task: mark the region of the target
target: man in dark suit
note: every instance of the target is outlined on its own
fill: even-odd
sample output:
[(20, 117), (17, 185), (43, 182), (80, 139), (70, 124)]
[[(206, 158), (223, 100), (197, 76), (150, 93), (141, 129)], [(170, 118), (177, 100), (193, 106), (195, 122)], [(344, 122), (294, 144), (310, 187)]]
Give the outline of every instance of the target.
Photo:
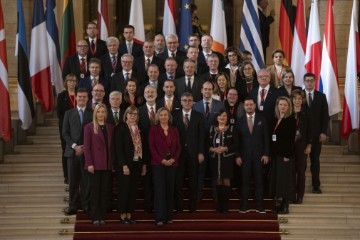
[(183, 209), (183, 182), (185, 177), (185, 173), (187, 173), (189, 180), (189, 212), (196, 212), (198, 178), (197, 177), (199, 164), (204, 161), (205, 133), (205, 123), (204, 116), (199, 112), (192, 110), (193, 102), (193, 96), (189, 93), (184, 93), (181, 98), (181, 102), (182, 110), (177, 110), (173, 112), (174, 125), (178, 128), (181, 142), (181, 155), (179, 160), (179, 164), (176, 175), (175, 188), (175, 209), (180, 213)]
[(163, 91), (165, 94), (165, 96), (157, 99), (156, 103), (158, 107), (159, 108), (163, 107), (167, 107), (171, 112), (175, 112), (173, 111), (178, 110), (181, 108), (181, 104), (180, 103), (177, 99), (174, 94), (175, 90), (175, 85), (174, 81), (170, 80), (165, 80), (164, 84), (163, 85)]
[(186, 58), (186, 54), (185, 53), (178, 49), (179, 45), (178, 38), (176, 35), (172, 34), (166, 36), (166, 43), (167, 49), (162, 53), (157, 56), (165, 60), (169, 57), (171, 57), (175, 58), (178, 65), (181, 65), (182, 63), (185, 59)]
[(108, 53), (104, 54), (101, 58), (101, 65), (102, 63), (101, 70), (102, 70), (101, 75), (105, 81), (106, 81), (108, 86), (111, 86), (112, 79), (114, 75), (122, 70), (121, 62), (120, 60), (120, 56), (118, 53), (119, 44), (119, 40), (115, 37), (109, 37), (106, 42), (107, 44)]
[(195, 63), (194, 61), (190, 59), (186, 59), (184, 62), (184, 68), (185, 76), (179, 78), (175, 80), (176, 91), (176, 95), (178, 99), (181, 99), (181, 97), (184, 92), (188, 92), (192, 94), (195, 102), (196, 102), (202, 99), (201, 90), (203, 82), (203, 80), (195, 75)]
[(208, 56), (207, 64), (208, 66), (208, 71), (204, 72), (200, 77), (206, 81), (209, 81), (213, 83), (215, 87), (216, 86), (217, 86), (216, 78), (219, 72), (219, 65), (220, 61), (218, 55), (217, 55), (213, 53)]
[(110, 93), (109, 98), (109, 102), (110, 108), (109, 106), (106, 122), (113, 124), (117, 128), (122, 122), (123, 124), (123, 116), (124, 112), (122, 111), (121, 111), (120, 107), (122, 100), (122, 93), (118, 91), (114, 91)]
[[(204, 63), (198, 62), (199, 51), (198, 47), (190, 45), (188, 49), (187, 50), (187, 58), (193, 60), (195, 63), (195, 74), (196, 76), (200, 76), (206, 72), (208, 71), (208, 66)], [(181, 69), (181, 74), (184, 75), (183, 66), (182, 64), (179, 69), (179, 72)]]
[(219, 69), (223, 69), (225, 66), (224, 60), (224, 56), (220, 53), (215, 51), (212, 51), (213, 39), (211, 35), (205, 34), (201, 36), (201, 43), (202, 51), (199, 52), (198, 62), (202, 64), (206, 64), (207, 66), (207, 62), (208, 56), (209, 56), (214, 53), (215, 54), (218, 56), (219, 60)]
[[(81, 206), (84, 211), (89, 211), (90, 189), (88, 172), (84, 169), (85, 165), (85, 161), (83, 155), (83, 142), (84, 126), (88, 123), (92, 121), (92, 108), (87, 107), (88, 93), (84, 87), (77, 90), (76, 99), (77, 106), (74, 108), (69, 110), (65, 113), (62, 131), (62, 135), (66, 143), (66, 146), (64, 156), (68, 158), (69, 195), (69, 207), (65, 214), (70, 215), (76, 214), (78, 203), (81, 193)], [(81, 190), (79, 194), (79, 186)]]
[(89, 99), (88, 102), (88, 106), (94, 109), (97, 104), (102, 103), (108, 106), (108, 102), (106, 102), (104, 98), (105, 98), (105, 90), (104, 86), (100, 83), (97, 83), (93, 88), (91, 92), (92, 96), (92, 99)]
[(272, 9), (269, 16), (266, 16), (265, 13), (267, 7), (269, 3), (268, 4), (268, 0), (258, 0), (258, 11), (260, 24), (261, 40), (263, 48), (263, 52), (265, 61), (266, 61), (266, 48), (269, 46), (270, 24), (274, 22), (275, 11)]
[(176, 62), (175, 58), (170, 57), (165, 60), (165, 72), (159, 75), (159, 80), (165, 81), (166, 80), (170, 80), (174, 81), (178, 78), (181, 77), (178, 72), (177, 70), (178, 66), (177, 62)]
[(140, 94), (144, 93), (144, 90), (146, 86), (150, 85), (155, 87), (157, 92), (157, 98), (162, 98), (164, 95), (163, 86), (163, 82), (161, 82), (158, 80), (159, 74), (159, 69), (157, 65), (153, 64), (151, 64), (148, 69), (147, 72), (149, 79), (148, 81), (144, 83), (140, 86), (138, 91)]
[(155, 49), (155, 55), (157, 56), (165, 51), (165, 38), (163, 34), (159, 33), (160, 34), (155, 35), (154, 39)]
[(122, 70), (118, 72), (113, 76), (111, 81), (110, 86), (111, 91), (119, 91), (123, 93), (124, 92), (125, 84), (126, 81), (131, 78), (137, 78), (137, 76), (136, 72), (132, 69), (133, 65), (133, 59), (134, 59), (132, 55), (127, 53), (121, 56), (121, 66)]
[(304, 91), (306, 95), (307, 103), (311, 113), (312, 131), (313, 135), (312, 144), (310, 155), (311, 164), (312, 182), (312, 192), (318, 194), (322, 193), (322, 190), (320, 188), (320, 163), (319, 159), (320, 157), (322, 144), (326, 139), (326, 134), (327, 132), (329, 119), (328, 106), (326, 95), (320, 92), (315, 90), (315, 75), (312, 73), (306, 73), (304, 76), (304, 81), (305, 89)]
[(87, 42), (84, 40), (79, 40), (77, 44), (77, 49), (76, 47), (77, 52), (75, 55), (71, 56), (68, 57), (65, 61), (62, 73), (63, 80), (65, 80), (66, 76), (70, 73), (74, 73), (79, 81), (89, 75), (88, 68), (88, 62), (87, 53), (89, 48)]
[(255, 113), (256, 106), (255, 101), (251, 98), (246, 98), (244, 102), (244, 106), (246, 114), (240, 118), (237, 124), (237, 128), (240, 136), (240, 157), (236, 158), (237, 165), (241, 166), (242, 172), (242, 183), (241, 187), (242, 191), (242, 205), (239, 212), (244, 213), (248, 212), (249, 182), (250, 177), (252, 172), (255, 179), (256, 210), (260, 213), (265, 213), (263, 205), (263, 194), (264, 190), (263, 173), (263, 165), (269, 163), (270, 149), (269, 132), (266, 120), (261, 114)]
[(97, 38), (98, 32), (97, 24), (96, 23), (91, 21), (87, 25), (86, 34), (87, 32), (88, 38), (86, 41), (89, 45), (88, 58), (90, 59), (94, 57), (99, 58), (108, 52), (107, 48), (106, 43), (105, 41)]
[(123, 28), (123, 36), (125, 40), (119, 47), (119, 52), (120, 56), (127, 53), (128, 54), (130, 54), (135, 57), (134, 58), (142, 56), (144, 54), (142, 49), (142, 45), (134, 41), (135, 31), (135, 30), (134, 26), (130, 25), (125, 25)]
[(150, 65), (153, 64), (157, 65), (160, 73), (164, 73), (165, 69), (164, 65), (165, 61), (161, 58), (155, 56), (154, 54), (155, 50), (153, 41), (145, 41), (143, 45), (144, 56), (142, 56), (135, 58), (134, 63), (134, 69), (137, 73), (137, 77), (138, 83), (144, 83), (148, 81), (149, 80), (148, 76), (147, 71)]
[[(219, 101), (212, 98), (214, 85), (208, 81), (207, 81), (202, 84), (201, 94), (202, 92), (202, 99), (194, 104), (193, 109), (198, 112), (202, 113), (205, 118), (205, 132), (206, 136), (208, 135), (210, 128), (215, 122), (215, 116), (220, 110), (225, 109), (223, 103)], [(198, 178), (198, 200), (201, 200), (202, 196), (203, 185), (206, 169), (209, 162), (210, 157), (208, 153), (205, 156), (205, 160), (199, 165)], [(213, 181), (212, 192), (214, 200), (216, 198), (215, 181)]]

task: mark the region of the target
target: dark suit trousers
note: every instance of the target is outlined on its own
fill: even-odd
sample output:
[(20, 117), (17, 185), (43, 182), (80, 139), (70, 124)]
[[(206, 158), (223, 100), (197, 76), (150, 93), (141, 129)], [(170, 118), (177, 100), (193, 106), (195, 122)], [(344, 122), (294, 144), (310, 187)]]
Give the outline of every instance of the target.
[(65, 179), (68, 178), (68, 172), (67, 161), (67, 157), (64, 156), (64, 154), (66, 146), (66, 142), (63, 138), (62, 135), (61, 131), (62, 132), (61, 128), (59, 128), (60, 133), (60, 137), (62, 150), (62, 161), (63, 175)]
[(155, 223), (160, 221), (164, 222), (172, 220), (173, 216), (174, 200), (174, 192), (176, 172), (177, 168), (175, 167), (169, 167), (161, 165), (153, 165), (153, 170), (154, 192), (154, 196), (155, 218)]
[(298, 198), (303, 198), (305, 189), (305, 174), (307, 166), (307, 154), (304, 153), (307, 143), (304, 141), (299, 140), (295, 142), (295, 165), (294, 169), (295, 173), (293, 174), (294, 178), (295, 194), (296, 194)]
[(83, 209), (89, 208), (90, 192), (89, 175), (87, 170), (84, 169), (85, 161), (83, 155), (81, 156), (76, 156), (69, 158), (67, 163), (68, 167), (69, 187), (69, 208), (75, 210), (78, 208), (78, 203), (80, 199), (79, 195), (81, 195), (81, 205)]
[(252, 172), (255, 180), (255, 196), (257, 204), (257, 207), (262, 207), (263, 196), (264, 188), (263, 174), (264, 168), (262, 163), (260, 158), (248, 157), (250, 158), (242, 158), (242, 167), (241, 165), (242, 173), (242, 196), (243, 206), (247, 208), (248, 206), (249, 190), (250, 178)]
[(320, 158), (322, 143), (320, 142), (318, 137), (314, 138), (313, 137), (312, 143), (311, 154), (310, 152), (311, 168), (310, 166), (312, 177), (312, 185), (315, 189), (316, 188), (320, 187), (321, 184), (320, 179)]
[(176, 173), (175, 192), (175, 209), (179, 210), (183, 210), (183, 185), (186, 171), (188, 176), (189, 182), (189, 193), (190, 205), (189, 207), (190, 211), (195, 211), (196, 207), (197, 197), (197, 183), (198, 161), (197, 157), (193, 158), (189, 156), (187, 149), (186, 148), (182, 150), (178, 168)]
[(111, 184), (110, 186), (111, 176), (111, 171), (107, 170), (95, 170), (93, 175), (90, 173), (91, 196), (91, 211), (92, 219), (95, 220), (99, 220), (104, 219), (107, 210), (108, 204), (108, 193), (110, 190)]
[(138, 160), (137, 162), (133, 162), (129, 169), (130, 171), (130, 175), (124, 175), (122, 169), (119, 171), (121, 171), (118, 175), (118, 208), (120, 213), (132, 213), (134, 210), (135, 203), (136, 199), (136, 195), (137, 189), (141, 174), (142, 168), (142, 166)]
[(151, 165), (147, 165), (147, 170), (145, 176), (144, 175), (142, 179), (143, 185), (142, 183), (144, 190), (144, 208), (146, 212), (151, 212), (153, 208), (153, 201), (154, 203), (153, 194), (153, 172), (152, 167)]

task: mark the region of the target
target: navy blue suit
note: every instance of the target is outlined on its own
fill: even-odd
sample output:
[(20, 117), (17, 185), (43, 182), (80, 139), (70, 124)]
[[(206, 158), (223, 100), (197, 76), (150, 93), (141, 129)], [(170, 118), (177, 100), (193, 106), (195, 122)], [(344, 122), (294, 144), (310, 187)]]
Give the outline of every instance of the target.
[[(142, 45), (137, 43), (134, 40), (133, 43), (131, 51), (131, 55), (135, 57), (133, 58), (139, 57), (143, 55), (144, 55), (142, 47)], [(121, 56), (127, 53), (128, 53), (126, 42), (119, 44), (119, 55)]]

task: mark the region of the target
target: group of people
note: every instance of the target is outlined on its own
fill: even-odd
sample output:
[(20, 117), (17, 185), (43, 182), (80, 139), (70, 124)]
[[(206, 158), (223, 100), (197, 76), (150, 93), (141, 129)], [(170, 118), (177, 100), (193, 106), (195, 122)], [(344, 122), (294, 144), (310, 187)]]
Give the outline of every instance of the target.
[[(234, 46), (227, 48), (224, 55), (211, 50), (213, 38), (205, 33), (200, 39), (196, 34), (189, 37), (189, 47), (185, 53), (178, 49), (179, 43), (176, 35), (164, 36), (158, 33), (153, 40), (146, 40), (142, 46), (133, 41), (135, 30), (133, 26), (127, 24), (123, 29), (124, 42), (120, 44), (117, 37), (109, 37), (106, 42), (96, 38), (98, 26), (92, 21), (87, 26), (88, 39), (78, 41), (77, 53), (66, 60), (63, 70), (65, 91), (58, 95), (57, 108), (63, 151), (64, 182), (69, 184), (69, 207), (66, 214), (75, 214), (79, 208), (91, 214), (93, 223), (97, 225), (105, 224), (105, 214), (111, 209), (113, 181), (117, 183), (117, 208), (122, 224), (136, 224), (133, 216), (139, 183), (143, 186), (144, 211), (155, 213), (155, 225), (160, 226), (173, 223), (173, 213), (187, 209), (191, 213), (196, 212), (198, 203), (203, 198), (204, 178), (210, 169), (212, 195), (217, 204), (216, 211), (226, 213), (229, 209), (229, 198), (237, 178), (241, 180), (241, 213), (248, 212), (249, 185), (251, 175), (255, 180), (256, 212), (265, 213), (263, 202), (264, 194), (269, 194), (277, 200), (277, 212), (285, 214), (289, 212), (289, 203), (302, 203), (305, 186), (306, 157), (310, 153), (313, 193), (321, 193), (319, 176), (321, 143), (326, 139), (328, 116), (326, 96), (315, 90), (315, 74), (307, 73), (304, 77), (305, 90), (294, 86), (294, 73), (277, 60), (285, 57), (281, 49), (273, 52), (274, 65), (256, 72), (252, 63), (250, 52), (241, 52)], [(184, 207), (184, 178), (188, 178), (189, 196), (188, 205)]]

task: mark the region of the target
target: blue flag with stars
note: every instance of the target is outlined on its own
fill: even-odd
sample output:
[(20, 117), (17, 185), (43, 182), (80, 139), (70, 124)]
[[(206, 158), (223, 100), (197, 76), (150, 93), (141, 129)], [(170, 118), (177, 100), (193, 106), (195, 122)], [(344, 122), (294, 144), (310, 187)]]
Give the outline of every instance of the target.
[(190, 0), (181, 0), (181, 4), (180, 21), (179, 41), (179, 46), (182, 51), (186, 52), (188, 47), (189, 47), (188, 42), (189, 35), (193, 34), (192, 33), (192, 18), (191, 13)]

